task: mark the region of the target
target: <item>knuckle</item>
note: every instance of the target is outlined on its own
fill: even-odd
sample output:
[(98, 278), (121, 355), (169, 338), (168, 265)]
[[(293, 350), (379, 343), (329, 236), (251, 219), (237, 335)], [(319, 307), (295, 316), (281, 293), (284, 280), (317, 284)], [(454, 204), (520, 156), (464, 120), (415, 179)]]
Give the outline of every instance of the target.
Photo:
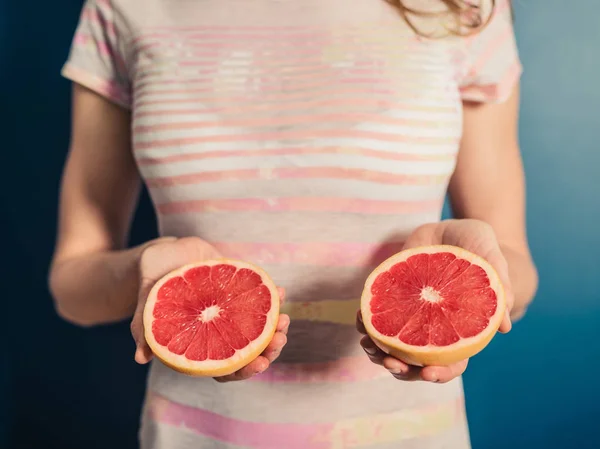
[(419, 226), (414, 230), (414, 234), (421, 235), (419, 234), (427, 233), (434, 229), (435, 229), (436, 224), (428, 223)]
[(282, 347), (276, 347), (271, 350), (271, 355), (274, 356), (278, 356), (281, 352)]
[(142, 251), (139, 257), (139, 269), (142, 273), (145, 269), (156, 257), (157, 253), (157, 245), (155, 244), (147, 247)]
[(179, 239), (179, 241), (183, 244), (193, 244), (202, 246), (206, 244), (205, 243), (204, 240), (200, 239), (199, 237), (193, 236), (187, 236)]
[(486, 222), (483, 225), (486, 233), (491, 237), (496, 238), (496, 234), (495, 230), (492, 225)]

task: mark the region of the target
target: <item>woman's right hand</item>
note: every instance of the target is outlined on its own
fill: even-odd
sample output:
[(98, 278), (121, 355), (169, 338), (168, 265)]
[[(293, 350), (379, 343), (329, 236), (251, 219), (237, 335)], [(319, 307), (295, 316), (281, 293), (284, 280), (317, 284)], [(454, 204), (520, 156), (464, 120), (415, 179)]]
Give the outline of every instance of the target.
[[(177, 238), (171, 237), (164, 237), (152, 241), (142, 247), (139, 257), (139, 289), (137, 305), (131, 325), (131, 331), (136, 344), (135, 361), (141, 364), (146, 364), (152, 359), (153, 354), (145, 339), (143, 321), (143, 313), (145, 304), (150, 291), (156, 282), (170, 272), (186, 264), (206, 260), (222, 258), (221, 254), (212, 246), (200, 238), (194, 237)], [(247, 365), (231, 375), (215, 378), (220, 382), (243, 380), (251, 377), (266, 370), (269, 366), (280, 354), (287, 341), (287, 333), (290, 321), (289, 316), (281, 313), (276, 331), (272, 340), (263, 353)], [(286, 295), (284, 289), (279, 289), (281, 302)]]

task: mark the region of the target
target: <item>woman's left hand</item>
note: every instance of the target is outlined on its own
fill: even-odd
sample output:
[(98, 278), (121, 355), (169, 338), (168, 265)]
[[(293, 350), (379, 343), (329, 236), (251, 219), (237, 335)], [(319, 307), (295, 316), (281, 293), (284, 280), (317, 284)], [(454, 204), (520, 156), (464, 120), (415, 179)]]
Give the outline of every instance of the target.
[[(430, 245), (451, 245), (463, 248), (484, 258), (495, 268), (504, 287), (507, 304), (507, 311), (498, 331), (505, 333), (511, 330), (510, 311), (514, 303), (514, 299), (508, 274), (508, 267), (493, 230), (491, 226), (481, 221), (472, 219), (445, 220), (439, 223), (423, 225), (415, 230), (405, 242), (404, 249)], [(364, 336), (361, 340), (361, 345), (372, 362), (385, 367), (395, 377), (402, 380), (421, 380), (444, 383), (449, 381), (463, 374), (468, 364), (468, 359), (448, 366), (435, 366), (417, 367), (409, 365), (381, 351), (367, 335), (359, 312), (357, 320), (357, 328)]]

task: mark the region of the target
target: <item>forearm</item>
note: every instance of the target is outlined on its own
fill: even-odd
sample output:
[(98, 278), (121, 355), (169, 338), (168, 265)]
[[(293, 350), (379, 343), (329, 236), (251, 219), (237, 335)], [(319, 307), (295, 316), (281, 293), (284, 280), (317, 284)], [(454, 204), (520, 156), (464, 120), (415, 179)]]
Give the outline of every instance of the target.
[(525, 313), (537, 290), (538, 282), (538, 276), (536, 268), (530, 256), (516, 250), (509, 246), (500, 244), (500, 246), (503, 254), (507, 260), (510, 279), (515, 298), (515, 302), (511, 313), (511, 317), (513, 321), (521, 318)]
[(138, 263), (140, 255), (146, 245), (126, 250), (101, 252), (83, 255), (62, 261), (56, 261), (51, 270), (49, 282), (58, 313), (66, 320), (84, 326), (89, 326), (119, 321), (132, 316), (137, 302), (138, 280)]

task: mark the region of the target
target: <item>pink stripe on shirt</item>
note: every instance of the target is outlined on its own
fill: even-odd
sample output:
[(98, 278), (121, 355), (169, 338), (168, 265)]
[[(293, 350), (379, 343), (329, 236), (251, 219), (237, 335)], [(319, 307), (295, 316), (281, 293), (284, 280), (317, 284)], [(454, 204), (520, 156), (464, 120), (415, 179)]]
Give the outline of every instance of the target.
[(172, 202), (157, 205), (157, 211), (162, 215), (207, 212), (262, 211), (279, 212), (283, 211), (306, 212), (337, 212), (371, 214), (403, 214), (429, 212), (439, 210), (441, 203), (439, 199), (428, 201), (393, 201), (350, 199), (333, 197), (329, 198), (319, 197), (302, 197), (298, 198), (285, 198), (263, 199), (258, 198), (244, 199), (200, 200)]
[(299, 243), (284, 243), (232, 242), (211, 242), (224, 256), (235, 259), (252, 261), (262, 266), (278, 264), (285, 265), (347, 266), (360, 267), (369, 266), (384, 260), (401, 250), (404, 242), (375, 243), (327, 242)]

